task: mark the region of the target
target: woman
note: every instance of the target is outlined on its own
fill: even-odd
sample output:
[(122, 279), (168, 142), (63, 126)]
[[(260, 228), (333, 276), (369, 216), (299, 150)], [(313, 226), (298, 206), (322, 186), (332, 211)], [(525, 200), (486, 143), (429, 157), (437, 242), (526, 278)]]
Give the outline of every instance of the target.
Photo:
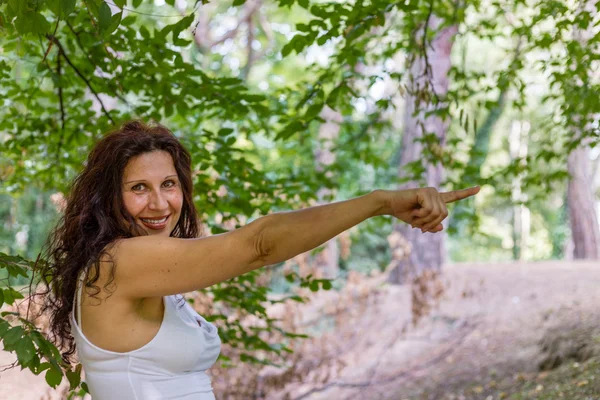
[(60, 341), (59, 349), (65, 341), (69, 350), (62, 355), (68, 363), (76, 348), (86, 376), (86, 382), (94, 400), (141, 399), (214, 399), (210, 381), (205, 372), (217, 359), (221, 344), (216, 327), (195, 312), (180, 294), (202, 289), (264, 266), (279, 263), (318, 246), (364, 220), (377, 215), (392, 215), (426, 232), (438, 232), (443, 229), (441, 223), (447, 215), (446, 203), (474, 195), (479, 191), (479, 187), (440, 194), (433, 187), (398, 191), (376, 190), (367, 195), (345, 201), (312, 207), (297, 211), (276, 213), (257, 219), (241, 228), (222, 234), (199, 238), (197, 215), (192, 198), (191, 156), (169, 130), (160, 124), (147, 125), (140, 121), (130, 121), (95, 144), (81, 173), (74, 180), (61, 221), (52, 234), (47, 249), (49, 262), (43, 273), (52, 288), (53, 296), (46, 296), (46, 308), (51, 308), (51, 330)]

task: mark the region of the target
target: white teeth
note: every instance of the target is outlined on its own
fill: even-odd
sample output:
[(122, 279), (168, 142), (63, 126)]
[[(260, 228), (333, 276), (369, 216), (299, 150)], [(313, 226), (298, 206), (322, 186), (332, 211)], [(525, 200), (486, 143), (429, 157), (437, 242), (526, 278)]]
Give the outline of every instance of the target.
[(159, 224), (164, 223), (167, 219), (169, 217), (165, 217), (165, 218), (159, 220), (147, 219), (143, 219), (141, 220), (147, 223), (154, 224)]

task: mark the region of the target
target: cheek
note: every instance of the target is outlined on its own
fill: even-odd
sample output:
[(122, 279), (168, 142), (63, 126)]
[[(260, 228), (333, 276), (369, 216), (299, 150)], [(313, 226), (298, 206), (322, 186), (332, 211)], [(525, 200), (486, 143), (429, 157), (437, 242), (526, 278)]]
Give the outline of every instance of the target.
[(134, 195), (130, 193), (123, 194), (123, 202), (124, 206), (128, 213), (134, 217), (142, 211), (145, 207), (146, 203), (145, 196)]
[(183, 203), (183, 195), (181, 191), (178, 191), (178, 193), (175, 193), (171, 198), (171, 206), (175, 209), (178, 214), (179, 212), (180, 214)]

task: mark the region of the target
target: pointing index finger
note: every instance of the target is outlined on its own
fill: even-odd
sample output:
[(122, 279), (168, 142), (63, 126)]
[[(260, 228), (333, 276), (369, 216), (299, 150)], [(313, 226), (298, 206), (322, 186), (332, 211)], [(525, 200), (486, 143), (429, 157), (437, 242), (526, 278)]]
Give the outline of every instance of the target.
[(449, 203), (457, 201), (472, 196), (476, 194), (480, 191), (480, 186), (476, 186), (470, 188), (448, 192), (440, 192), (440, 196), (445, 203)]

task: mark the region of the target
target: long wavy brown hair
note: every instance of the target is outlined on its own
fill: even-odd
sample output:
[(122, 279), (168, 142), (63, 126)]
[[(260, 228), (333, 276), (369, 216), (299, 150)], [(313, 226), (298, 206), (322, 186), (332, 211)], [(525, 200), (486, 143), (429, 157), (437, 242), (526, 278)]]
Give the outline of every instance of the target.
[[(40, 271), (41, 282), (45, 284), (46, 291), (41, 293), (44, 300), (39, 313), (49, 312), (49, 339), (59, 349), (67, 349), (62, 354), (63, 361), (69, 364), (73, 362), (71, 356), (75, 353), (76, 345), (72, 336), (69, 317), (71, 312), (79, 273), (83, 268), (89, 268), (90, 281), (85, 285), (97, 291), (91, 296), (96, 296), (101, 290), (94, 284), (99, 278), (99, 261), (103, 256), (112, 261), (106, 247), (117, 239), (146, 235), (145, 231), (135, 223), (134, 219), (125, 209), (122, 198), (121, 181), (125, 167), (131, 159), (144, 153), (160, 150), (168, 152), (171, 156), (182, 187), (183, 201), (180, 218), (170, 236), (181, 238), (198, 238), (199, 228), (197, 213), (193, 202), (192, 187), (191, 156), (170, 130), (155, 121), (150, 125), (138, 120), (132, 120), (124, 123), (120, 128), (109, 133), (96, 143), (89, 155), (83, 169), (74, 180), (66, 197), (66, 207), (57, 225), (51, 232), (34, 269)], [(113, 262), (105, 289), (114, 279), (115, 263)]]

